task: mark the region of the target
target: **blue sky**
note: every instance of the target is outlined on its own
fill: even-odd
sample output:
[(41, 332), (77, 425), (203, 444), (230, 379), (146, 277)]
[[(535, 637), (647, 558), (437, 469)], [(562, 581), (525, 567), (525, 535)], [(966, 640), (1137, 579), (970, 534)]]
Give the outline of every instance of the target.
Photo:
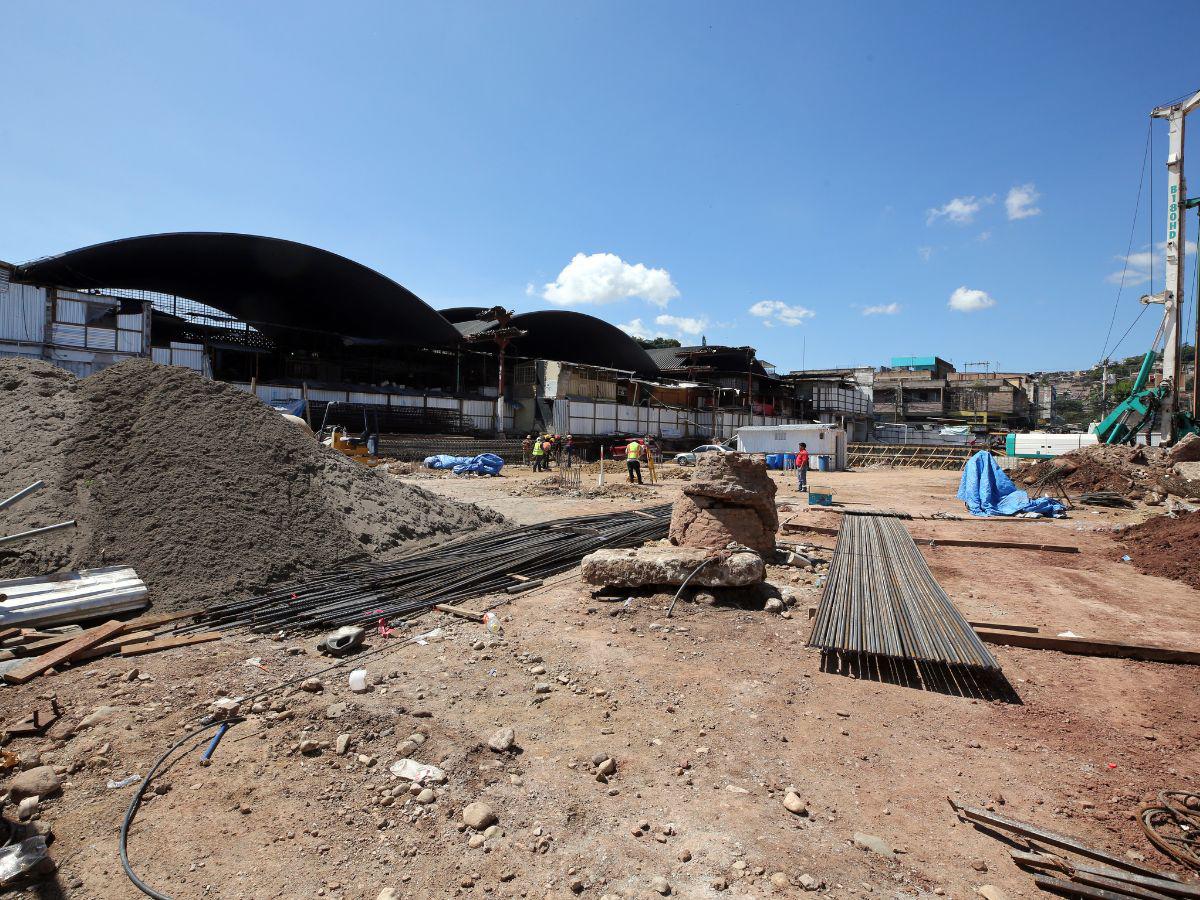
[[(0, 259), (20, 261), (122, 236), (176, 230), (228, 230), (284, 237), (331, 249), (385, 272), (436, 307), (469, 304), (578, 309), (643, 332), (756, 347), (781, 368), (887, 363), (892, 355), (938, 354), (957, 363), (989, 361), (1009, 371), (1083, 367), (1100, 356), (1129, 239), (1151, 107), (1200, 87), (1200, 70), (1183, 49), (1200, 24), (1196, 4), (1155, 16), (1129, 3), (279, 3), (10, 3), (4, 5), (6, 60), (0, 68)], [(1136, 256), (1117, 316), (1117, 336), (1138, 312), (1150, 244), (1149, 179), (1154, 175), (1154, 241), (1163, 235), (1165, 126), (1158, 123), (1133, 245)], [(1122, 344), (1119, 356), (1143, 351), (1155, 329), (1151, 312)], [(1194, 181), (1200, 187), (1200, 113), (1193, 125)], [(1162, 259), (1154, 258), (1156, 289), (1162, 289)]]

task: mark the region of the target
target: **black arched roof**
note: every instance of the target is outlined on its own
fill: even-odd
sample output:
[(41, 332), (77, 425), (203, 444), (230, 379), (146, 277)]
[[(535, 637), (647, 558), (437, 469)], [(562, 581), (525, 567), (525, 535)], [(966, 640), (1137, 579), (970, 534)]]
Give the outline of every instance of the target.
[(440, 315), (448, 321), (455, 324), (468, 321), (481, 319), (491, 309), (484, 307), (465, 306), (461, 307), (446, 308), (438, 311)]
[(136, 289), (171, 294), (203, 303), (252, 325), (283, 345), (308, 344), (343, 337), (387, 344), (455, 344), (461, 339), (456, 329), (415, 294), (376, 271), (332, 252), (287, 240), (252, 235), (212, 232), (181, 232), (132, 237), (89, 246), (19, 266), (14, 274), (16, 280), (81, 289)]
[(528, 333), (512, 341), (513, 352), (524, 357), (566, 361), (630, 371), (649, 376), (658, 374), (658, 367), (642, 347), (626, 333), (608, 322), (587, 314), (564, 310), (548, 310), (519, 314), (512, 318), (511, 325)]

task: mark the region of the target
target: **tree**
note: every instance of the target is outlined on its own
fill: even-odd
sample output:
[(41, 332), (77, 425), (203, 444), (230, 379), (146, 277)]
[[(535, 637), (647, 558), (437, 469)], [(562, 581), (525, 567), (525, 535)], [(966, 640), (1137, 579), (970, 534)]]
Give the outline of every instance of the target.
[(663, 337), (659, 337), (652, 339), (637, 339), (637, 343), (642, 347), (646, 349), (677, 348), (682, 346), (680, 341), (676, 339)]

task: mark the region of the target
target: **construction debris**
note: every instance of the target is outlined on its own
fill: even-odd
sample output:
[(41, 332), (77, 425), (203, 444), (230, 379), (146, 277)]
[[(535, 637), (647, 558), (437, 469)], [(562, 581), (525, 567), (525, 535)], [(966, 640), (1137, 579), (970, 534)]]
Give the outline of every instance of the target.
[(643, 547), (634, 549), (600, 550), (582, 559), (582, 577), (587, 583), (612, 587), (630, 588), (646, 586), (679, 586), (686, 582), (701, 587), (739, 587), (760, 583), (766, 575), (763, 560), (757, 553), (732, 553), (684, 547)]
[(1052, 650), (1072, 654), (1104, 657), (1123, 658), (1166, 663), (1200, 664), (1200, 650), (1191, 650), (1100, 639), (1012, 632), (982, 628), (975, 628), (979, 638), (987, 643), (1036, 649)]
[(1200, 792), (1180, 790), (1165, 790), (1159, 792), (1157, 804), (1148, 804), (1139, 811), (1139, 820), (1149, 840), (1161, 851), (1178, 862), (1200, 871)]
[(1189, 498), (1200, 497), (1200, 481), (1183, 478), (1174, 469), (1176, 461), (1166, 448), (1113, 444), (1095, 444), (1054, 458), (1020, 466), (1010, 473), (1014, 483), (1030, 488), (1030, 492), (1063, 490), (1072, 496), (1083, 493), (1112, 492), (1131, 500), (1153, 499), (1155, 495)]
[[(1121, 856), (1093, 848), (1074, 838), (978, 808), (960, 805), (949, 797), (949, 802), (961, 821), (974, 825), (986, 834), (1008, 840), (1010, 834), (1020, 841), (1025, 849), (1011, 851), (1012, 860), (1021, 868), (1033, 871), (1035, 884), (1044, 889), (1069, 896), (1118, 900), (1129, 897), (1146, 898), (1182, 897), (1200, 899), (1200, 886), (1185, 884), (1173, 875), (1156, 871), (1133, 860), (1132, 855)], [(1061, 854), (1065, 853), (1081, 857), (1090, 862), (1078, 862)], [(1042, 874), (1048, 871), (1067, 876), (1063, 878)], [(1052, 854), (1046, 847), (1058, 851)]]
[(831, 567), (808, 644), (828, 652), (875, 655), (997, 670), (999, 666), (935, 579), (902, 522), (891, 516), (844, 516)]
[(774, 553), (778, 518), (775, 502), (776, 485), (767, 472), (765, 460), (741, 453), (708, 453), (699, 455), (694, 479), (684, 487), (682, 495), (676, 502), (671, 521), (670, 542), (678, 546), (721, 549), (733, 544), (747, 547), (765, 554)]
[(133, 568), (113, 566), (39, 577), (0, 581), (0, 627), (19, 624), (25, 627), (41, 627), (62, 622), (73, 622), (142, 608), (146, 605), (147, 588)]

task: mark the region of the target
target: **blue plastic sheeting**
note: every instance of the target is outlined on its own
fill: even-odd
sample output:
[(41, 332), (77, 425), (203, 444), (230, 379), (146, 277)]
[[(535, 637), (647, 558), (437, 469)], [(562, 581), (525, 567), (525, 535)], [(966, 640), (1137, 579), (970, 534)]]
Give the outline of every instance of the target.
[(795, 454), (783, 453), (778, 454), (765, 454), (767, 468), (776, 470), (791, 469), (795, 467)]
[(499, 474), (504, 462), (502, 458), (494, 454), (486, 453), (471, 458), (468, 462), (453, 466), (453, 471), (455, 475), (473, 474), (495, 476)]
[(1052, 518), (1066, 509), (1060, 502), (1048, 497), (1031, 499), (1026, 491), (1018, 489), (987, 451), (979, 451), (968, 460), (964, 467), (957, 496), (965, 503), (970, 513), (975, 516), (1007, 516), (1032, 513)]
[(474, 457), (461, 457), (442, 454), (428, 457), (423, 462), (424, 467), (434, 469), (451, 469), (458, 465), (469, 464)]
[(427, 457), (423, 462), (424, 467), (434, 469), (452, 469), (455, 474), (473, 474), (498, 475), (504, 464), (503, 459), (497, 455), (488, 453), (470, 457), (464, 456), (438, 455)]

